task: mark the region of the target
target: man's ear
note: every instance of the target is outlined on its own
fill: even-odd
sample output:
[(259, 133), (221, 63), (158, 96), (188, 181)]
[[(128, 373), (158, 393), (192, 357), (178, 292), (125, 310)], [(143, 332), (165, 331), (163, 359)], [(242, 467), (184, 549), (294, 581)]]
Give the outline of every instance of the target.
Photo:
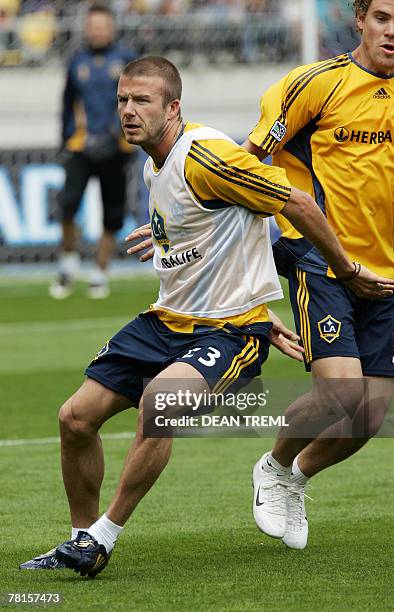
[(356, 18), (356, 22), (357, 30), (362, 34), (364, 27), (366, 14), (364, 12), (363, 14), (359, 14)]
[(180, 113), (180, 100), (176, 99), (172, 101), (171, 101), (169, 105), (169, 118), (172, 119), (178, 117)]

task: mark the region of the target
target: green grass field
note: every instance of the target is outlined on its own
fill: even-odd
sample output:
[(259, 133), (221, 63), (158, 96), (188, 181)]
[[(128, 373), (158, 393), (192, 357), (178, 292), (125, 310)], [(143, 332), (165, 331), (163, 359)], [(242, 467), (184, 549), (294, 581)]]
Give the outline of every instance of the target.
[[(60, 303), (48, 299), (46, 283), (0, 282), (0, 389), (1, 411), (0, 447), (1, 469), (1, 537), (0, 592), (62, 593), (64, 610), (190, 611), (299, 610), (394, 610), (394, 581), (392, 565), (394, 488), (393, 483), (393, 440), (374, 440), (353, 458), (315, 478), (309, 503), (310, 543), (305, 552), (290, 551), (279, 542), (264, 537), (255, 527), (251, 511), (251, 468), (262, 452), (271, 446), (268, 439), (176, 439), (173, 458), (157, 484), (140, 505), (124, 531), (109, 566), (96, 580), (83, 579), (73, 572), (20, 572), (18, 564), (68, 538), (70, 531), (68, 511), (60, 474), (58, 442), (36, 440), (57, 436), (57, 407), (82, 383), (84, 366), (102, 345), (122, 325), (153, 300), (157, 283), (151, 278), (112, 282), (112, 296), (107, 300), (93, 302), (85, 298), (82, 285), (74, 296)], [(105, 439), (106, 473), (102, 493), (102, 511), (106, 507), (120, 472), (130, 441), (122, 437)], [(302, 367), (273, 352), (264, 375), (285, 380), (305, 376)], [(136, 412), (127, 411), (105, 425), (105, 434), (133, 432)], [(289, 323), (291, 315), (284, 302), (277, 312)], [(9, 440), (26, 440), (22, 445), (6, 445)]]

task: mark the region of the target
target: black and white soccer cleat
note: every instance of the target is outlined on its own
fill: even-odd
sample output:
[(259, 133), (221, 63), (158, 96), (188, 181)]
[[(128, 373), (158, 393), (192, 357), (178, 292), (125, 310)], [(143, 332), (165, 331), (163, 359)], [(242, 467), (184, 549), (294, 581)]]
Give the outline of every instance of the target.
[(58, 561), (65, 564), (67, 568), (72, 569), (82, 576), (86, 576), (93, 578), (107, 566), (110, 557), (107, 553), (105, 547), (97, 542), (88, 532), (83, 531), (79, 531), (75, 539), (67, 541), (56, 548), (55, 556)]
[(56, 558), (55, 553), (56, 549), (54, 548), (46, 553), (36, 557), (20, 565), (18, 569), (37, 570), (54, 570), (67, 569), (67, 566)]

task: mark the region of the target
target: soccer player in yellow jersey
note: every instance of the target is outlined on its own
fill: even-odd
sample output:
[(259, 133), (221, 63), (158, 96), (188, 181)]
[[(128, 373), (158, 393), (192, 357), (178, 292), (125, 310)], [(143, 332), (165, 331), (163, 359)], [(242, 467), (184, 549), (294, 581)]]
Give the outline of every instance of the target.
[[(393, 276), (394, 266), (394, 0), (356, 0), (354, 4), (358, 29), (362, 36), (361, 44), (354, 52), (293, 70), (264, 94), (261, 100), (261, 118), (243, 145), (261, 160), (271, 153), (274, 164), (283, 167), (291, 183), (314, 197), (350, 258), (385, 276)], [(320, 252), (279, 214), (278, 221), (284, 233), (274, 248), (277, 267), (288, 278), (295, 322), (303, 342), (306, 366), (316, 379), (337, 379), (333, 383), (335, 394), (348, 414), (354, 415), (354, 437), (345, 429), (346, 421), (342, 420), (326, 429), (327, 423), (308, 397), (289, 410), (291, 425), (275, 445), (272, 451), (263, 456), (254, 469), (255, 494), (254, 513), (257, 524), (266, 533), (279, 537), (291, 548), (305, 548), (309, 531), (304, 508), (304, 492), (308, 477), (350, 456), (378, 431), (393, 395), (394, 367), (394, 296), (380, 300), (360, 299), (339, 280)], [(302, 440), (296, 438), (305, 417), (311, 425), (315, 414), (320, 420), (316, 425), (313, 436), (304, 433)], [(320, 433), (320, 437), (309, 444), (307, 439)], [(290, 489), (286, 488), (291, 468)]]
[[(119, 82), (118, 107), (124, 133), (129, 143), (142, 146), (149, 156), (144, 168), (144, 177), (149, 190), (149, 206), (154, 248), (154, 265), (160, 279), (160, 291), (156, 304), (128, 324), (106, 343), (86, 370), (87, 378), (81, 387), (62, 407), (60, 414), (63, 477), (70, 508), (73, 529), (72, 538), (57, 548), (22, 565), (23, 569), (69, 568), (93, 577), (106, 566), (117, 538), (134, 509), (164, 469), (171, 453), (171, 437), (143, 437), (143, 415), (154, 392), (171, 391), (186, 398), (188, 392), (209, 392), (219, 381), (228, 390), (238, 388), (261, 372), (261, 366), (267, 356), (272, 323), (268, 320), (266, 303), (281, 297), (281, 289), (273, 262), (267, 217), (280, 212), (318, 247), (339, 277), (352, 289), (364, 296), (383, 296), (393, 294), (394, 283), (350, 261), (314, 200), (304, 192), (290, 187), (284, 170), (264, 165), (221, 132), (203, 126), (183, 123), (180, 111), (181, 81), (177, 68), (163, 58), (145, 58), (126, 65)], [(139, 407), (137, 431), (114, 497), (106, 513), (98, 519), (100, 489), (104, 470), (103, 457), (98, 430), (107, 419), (130, 406)]]

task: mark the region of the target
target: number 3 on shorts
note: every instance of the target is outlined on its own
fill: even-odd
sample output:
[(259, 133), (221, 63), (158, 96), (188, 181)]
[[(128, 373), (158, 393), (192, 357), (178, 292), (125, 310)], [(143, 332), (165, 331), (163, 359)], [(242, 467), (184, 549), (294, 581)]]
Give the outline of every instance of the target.
[(221, 357), (221, 352), (215, 348), (213, 347), (208, 347), (207, 355), (207, 359), (200, 357), (198, 359), (199, 362), (208, 367), (212, 367), (216, 362), (219, 357)]
[[(200, 363), (208, 367), (212, 367), (216, 362), (219, 357), (221, 357), (221, 352), (213, 347), (208, 347), (207, 354), (207, 358), (199, 357), (198, 360)], [(197, 347), (189, 350), (182, 358), (189, 358), (193, 356), (193, 353), (201, 351), (201, 347)]]

